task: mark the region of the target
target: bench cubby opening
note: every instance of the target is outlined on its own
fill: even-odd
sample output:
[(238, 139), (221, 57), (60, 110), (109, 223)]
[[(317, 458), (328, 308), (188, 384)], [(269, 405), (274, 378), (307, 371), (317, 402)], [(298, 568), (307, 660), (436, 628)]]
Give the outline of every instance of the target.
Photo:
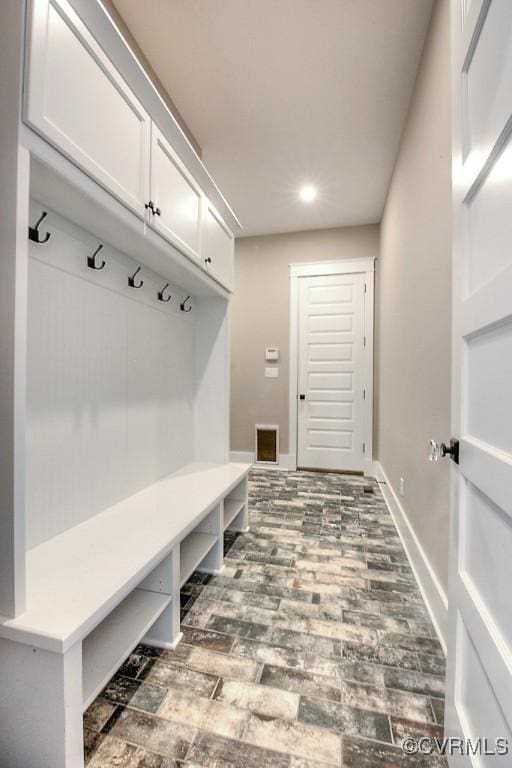
[(212, 549), (219, 544), (219, 537), (211, 534), (198, 532), (194, 531), (186, 537), (180, 545), (180, 587), (184, 584), (196, 570), (202, 570), (201, 565), (208, 567), (206, 562)]
[(232, 489), (224, 501), (223, 514), (223, 531), (228, 529), (232, 531), (243, 532), (248, 531), (248, 481), (246, 476)]
[(94, 700), (113, 675), (170, 604), (172, 599), (170, 595), (135, 588), (85, 639), (82, 644), (82, 663), (83, 709), (85, 710)]

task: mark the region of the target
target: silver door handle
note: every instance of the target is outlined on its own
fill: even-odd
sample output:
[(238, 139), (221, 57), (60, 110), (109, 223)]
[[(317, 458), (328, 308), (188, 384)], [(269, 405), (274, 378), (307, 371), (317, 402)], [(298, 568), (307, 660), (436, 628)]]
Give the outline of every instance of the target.
[(428, 457), (430, 462), (437, 462), (441, 458), (448, 456), (457, 464), (459, 463), (459, 440), (451, 438), (449, 446), (442, 442), (438, 442), (432, 439), (429, 441), (429, 448)]

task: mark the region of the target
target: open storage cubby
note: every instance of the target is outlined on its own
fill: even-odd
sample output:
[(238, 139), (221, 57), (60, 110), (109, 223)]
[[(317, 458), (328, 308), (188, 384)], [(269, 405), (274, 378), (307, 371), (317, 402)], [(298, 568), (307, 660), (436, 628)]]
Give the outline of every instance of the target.
[(206, 533), (192, 532), (183, 541), (180, 546), (181, 557), (180, 562), (180, 581), (182, 586), (186, 582), (195, 570), (198, 570), (200, 565), (205, 559), (211, 550), (219, 540), (218, 536), (211, 535)]
[(222, 533), (220, 523), (220, 505), (217, 505), (180, 544), (180, 586), (186, 582), (195, 570), (201, 570), (210, 573), (219, 572), (222, 566)]
[(229, 529), (241, 532), (247, 530), (248, 522), (247, 518), (248, 516), (247, 510), (248, 500), (247, 477), (244, 477), (233, 489), (224, 501), (223, 516), (223, 530)]
[(173, 554), (171, 553), (160, 562), (114, 609), (82, 640), (82, 693), (84, 710), (89, 706), (112, 676), (140, 641), (150, 637), (149, 632), (161, 618), (166, 620), (168, 637), (171, 629), (172, 617), (169, 610), (173, 599), (178, 603), (172, 580)]
[(120, 666), (171, 602), (171, 596), (139, 589), (135, 589), (84, 640), (82, 647), (83, 669), (83, 710), (88, 707)]

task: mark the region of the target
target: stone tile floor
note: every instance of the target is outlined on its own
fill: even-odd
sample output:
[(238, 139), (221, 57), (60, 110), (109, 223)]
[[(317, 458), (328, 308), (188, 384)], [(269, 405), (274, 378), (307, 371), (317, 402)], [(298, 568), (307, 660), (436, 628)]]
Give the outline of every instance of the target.
[(447, 765), (439, 756), (407, 757), (399, 747), (404, 735), (442, 737), (445, 660), (377, 482), (361, 477), (301, 472), (287, 473), (253, 469), (250, 479), (250, 532), (226, 539), (225, 571), (218, 577), (194, 574), (182, 592), (183, 640), (174, 653), (139, 646), (84, 715), (87, 768), (320, 768), (436, 768)]

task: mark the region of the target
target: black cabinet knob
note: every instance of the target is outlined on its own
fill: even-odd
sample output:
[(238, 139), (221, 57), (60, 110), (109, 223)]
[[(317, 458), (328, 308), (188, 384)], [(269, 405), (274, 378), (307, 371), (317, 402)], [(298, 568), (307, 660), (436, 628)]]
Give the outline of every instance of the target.
[(304, 400), (306, 399), (306, 395), (304, 394), (300, 394), (299, 397), (300, 400)]

